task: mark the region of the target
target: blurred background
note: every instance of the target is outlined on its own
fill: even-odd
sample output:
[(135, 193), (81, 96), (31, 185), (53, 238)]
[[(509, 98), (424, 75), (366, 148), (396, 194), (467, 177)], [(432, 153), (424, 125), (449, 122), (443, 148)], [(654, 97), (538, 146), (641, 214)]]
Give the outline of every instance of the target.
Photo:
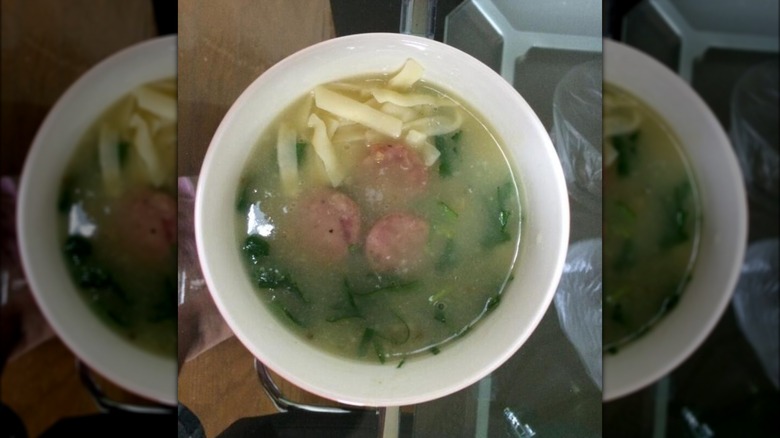
[(714, 330), (699, 349), (679, 367), (656, 383), (640, 391), (603, 405), (604, 436), (625, 437), (645, 437), (778, 436), (780, 431), (776, 413), (780, 412), (778, 317), (778, 173), (778, 3), (774, 1), (737, 2), (700, 2), (681, 0), (613, 0), (604, 2), (604, 36), (625, 43), (653, 57), (680, 75), (703, 98), (727, 132), (741, 167), (749, 201), (749, 241), (741, 276), (730, 305)]
[[(0, 345), (0, 400), (4, 404), (0, 424), (0, 436), (21, 436), (17, 420), (22, 422), (28, 436), (38, 436), (62, 420), (96, 414), (102, 412), (82, 382), (76, 367), (76, 358), (52, 332), (34, 304), (21, 269), (15, 239), (15, 211), (17, 183), (27, 154), (37, 130), (51, 108), (72, 83), (97, 63), (123, 48), (159, 35), (175, 33), (177, 28), (175, 2), (136, 0), (121, 2), (106, 0), (80, 0), (65, 2), (46, 0), (3, 0), (0, 5), (2, 58), (0, 62), (2, 87), (0, 93), (1, 109), (0, 152), (2, 252), (0, 262), (0, 321), (2, 341)], [(107, 393), (118, 400), (139, 401), (136, 397), (96, 377)]]

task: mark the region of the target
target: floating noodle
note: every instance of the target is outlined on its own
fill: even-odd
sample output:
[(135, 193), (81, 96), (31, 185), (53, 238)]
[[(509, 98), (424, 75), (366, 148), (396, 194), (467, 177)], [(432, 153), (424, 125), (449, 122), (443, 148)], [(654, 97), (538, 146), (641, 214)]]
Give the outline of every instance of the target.
[(388, 82), (388, 86), (392, 88), (401, 89), (407, 89), (409, 88), (422, 78), (425, 69), (416, 61), (410, 58), (405, 63), (401, 70), (393, 77)]
[(435, 116), (422, 118), (408, 122), (404, 124), (404, 129), (411, 130), (415, 130), (423, 133), (429, 136), (441, 135), (453, 132), (460, 128), (463, 120), (462, 114), (456, 108), (452, 117), (444, 116)]
[(339, 186), (344, 178), (344, 173), (338, 160), (329, 137), (327, 134), (327, 129), (324, 122), (317, 115), (313, 114), (309, 117), (308, 126), (314, 129), (311, 141), (316, 152), (323, 164), (331, 184), (335, 187)]
[(384, 113), (372, 107), (322, 87), (316, 87), (314, 93), (315, 105), (319, 108), (329, 112), (337, 116), (342, 117), (383, 133), (391, 137), (396, 138), (400, 137), (403, 126), (403, 122), (399, 119)]
[(154, 186), (158, 187), (162, 185), (165, 179), (165, 174), (161, 166), (152, 141), (149, 128), (147, 124), (137, 113), (131, 117), (129, 125), (136, 130), (133, 143), (136, 149), (146, 166), (148, 173), (149, 179)]
[(103, 178), (103, 182), (109, 195), (114, 197), (120, 193), (121, 186), (119, 140), (119, 133), (106, 124), (101, 124), (98, 140), (98, 149), (101, 172)]
[(282, 188), (285, 194), (289, 196), (293, 195), (297, 192), (298, 180), (298, 168), (296, 150), (296, 132), (292, 130), (288, 124), (281, 124), (277, 136), (277, 156)]

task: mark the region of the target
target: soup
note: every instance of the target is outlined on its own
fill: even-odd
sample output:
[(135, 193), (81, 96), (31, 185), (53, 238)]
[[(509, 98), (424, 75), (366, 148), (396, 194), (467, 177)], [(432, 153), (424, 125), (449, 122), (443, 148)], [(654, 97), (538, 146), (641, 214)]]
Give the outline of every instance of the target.
[(701, 217), (695, 180), (677, 139), (660, 116), (630, 93), (609, 84), (604, 85), (604, 136), (603, 263), (603, 344), (606, 352), (615, 353), (623, 346), (645, 333), (675, 306), (691, 277), (698, 247)]
[(391, 359), (400, 366), (409, 355), (438, 353), (444, 344), (463, 335), (498, 304), (511, 274), (519, 243), (521, 210), (514, 175), (500, 146), (484, 122), (453, 96), (422, 80), (423, 68), (411, 59), (396, 74), (363, 76), (322, 85), (284, 109), (259, 139), (238, 184), (236, 221), (237, 239), (250, 278), (261, 298), (285, 324), (307, 341), (339, 356), (383, 363)]
[(176, 307), (176, 249), (177, 241), (176, 218), (176, 82), (171, 78), (150, 83), (137, 88), (114, 104), (88, 129), (69, 164), (62, 182), (58, 208), (60, 213), (60, 233), (67, 266), (81, 295), (105, 322), (124, 337), (144, 349), (167, 356), (175, 355), (177, 318)]

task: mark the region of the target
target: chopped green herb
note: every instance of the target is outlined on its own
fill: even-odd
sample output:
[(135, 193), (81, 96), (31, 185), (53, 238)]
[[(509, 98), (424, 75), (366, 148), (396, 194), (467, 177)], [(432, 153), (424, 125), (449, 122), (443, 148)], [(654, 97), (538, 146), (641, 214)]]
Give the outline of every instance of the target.
[(333, 316), (325, 319), (330, 322), (337, 322), (345, 319), (356, 318), (364, 318), (358, 307), (351, 287), (345, 278), (344, 285), (344, 299), (333, 306), (333, 308), (337, 313)]
[(286, 316), (294, 323), (298, 325), (304, 327), (303, 323), (290, 312), (289, 309), (285, 308), (283, 309), (285, 316)]
[(456, 247), (455, 242), (453, 238), (447, 238), (445, 242), (444, 247), (435, 264), (435, 268), (437, 272), (445, 272), (451, 269), (455, 266), (456, 262), (456, 253), (455, 249)]
[(446, 323), (447, 320), (445, 312), (446, 306), (444, 303), (440, 302), (436, 302), (435, 304), (434, 302), (434, 319), (441, 323)]
[(242, 250), (248, 261), (254, 265), (258, 264), (265, 257), (269, 255), (270, 251), (270, 246), (268, 242), (259, 235), (251, 235), (246, 238), (242, 247)]
[(64, 182), (63, 187), (60, 193), (58, 200), (57, 207), (59, 212), (67, 214), (70, 210), (74, 202), (72, 195), (72, 188), (70, 187), (68, 182)]
[(634, 228), (637, 216), (635, 211), (625, 202), (620, 200), (610, 205), (612, 208), (608, 210), (609, 217), (610, 219), (609, 228), (613, 233), (623, 237), (628, 238), (634, 235)]
[(501, 232), (505, 234), (509, 237), (509, 234), (506, 228), (508, 224), (511, 213), (510, 207), (510, 203), (513, 199), (514, 189), (512, 182), (507, 182), (497, 188), (497, 198), (499, 209), (499, 223), (501, 227)]
[(290, 311), (282, 302), (278, 301), (271, 301), (279, 311), (292, 322), (296, 325), (300, 327), (305, 327), (305, 324)]
[(489, 298), (486, 302), (484, 309), (485, 312), (490, 312), (494, 310), (500, 303), (502, 297), (498, 294)]
[(616, 256), (612, 265), (613, 269), (618, 272), (628, 270), (637, 264), (637, 251), (636, 244), (633, 239), (625, 238), (620, 248), (620, 252)]
[(508, 233), (506, 233), (506, 227), (508, 223), (511, 212), (503, 209), (499, 211), (499, 223), (501, 227), (502, 234), (508, 235)]
[(605, 294), (605, 303), (608, 305), (614, 305), (620, 302), (620, 301), (625, 295), (629, 293), (629, 289), (626, 287), (619, 287), (618, 289), (612, 292)]
[(326, 318), (326, 321), (331, 323), (335, 323), (341, 321), (354, 318), (358, 318), (362, 319), (364, 317), (360, 314), (356, 313), (343, 313), (330, 317)]
[(121, 139), (117, 146), (119, 161), (121, 167), (124, 168), (127, 162), (128, 156), (130, 150), (130, 146), (131, 146), (129, 142)]
[(461, 132), (457, 131), (453, 133), (436, 136), (434, 140), (436, 149), (440, 152), (439, 163), (439, 175), (444, 178), (452, 176), (460, 158), (458, 149)]
[(404, 356), (399, 362), (396, 367), (396, 369), (398, 369), (402, 367), (405, 363), (406, 362), (406, 358)]
[(358, 292), (353, 290), (353, 296), (365, 296), (382, 292), (392, 292), (408, 290), (413, 288), (419, 284), (419, 282), (414, 280), (410, 281), (403, 281), (396, 278), (392, 278), (379, 276), (375, 276), (375, 283), (364, 291)]
[(375, 335), (375, 331), (371, 328), (365, 328), (364, 332), (360, 342), (358, 346), (358, 350), (357, 352), (359, 357), (365, 357), (368, 351), (369, 346), (373, 343), (373, 339)]
[(429, 350), (433, 355), (437, 355), (439, 354), (441, 350), (436, 346), (434, 346), (429, 349)]
[(429, 297), (428, 300), (431, 304), (438, 302), (451, 292), (451, 288), (443, 288), (435, 294)]
[(611, 319), (615, 322), (620, 324), (624, 324), (625, 320), (622, 305), (618, 302), (613, 306), (611, 311), (610, 314)]
[(275, 290), (287, 290), (303, 302), (307, 302), (307, 301), (295, 282), (291, 278), (291, 277), (277, 268), (259, 265), (252, 267), (252, 274), (256, 284), (261, 288)]
[(670, 199), (667, 198), (666, 205), (667, 216), (666, 217), (666, 230), (660, 242), (661, 248), (669, 248), (687, 241), (690, 237), (688, 232), (690, 215), (688, 203), (691, 193), (691, 186), (687, 180), (674, 188)]
[(514, 184), (510, 181), (496, 188), (496, 197), (491, 197), (486, 211), (488, 215), (487, 227), (482, 242), (483, 247), (490, 248), (501, 243), (511, 240), (511, 232), (508, 228), (509, 222), (512, 212), (512, 202), (514, 198)]
[(354, 297), (354, 292), (346, 277), (344, 280), (344, 290), (349, 308), (357, 310), (357, 304)]
[(302, 139), (298, 139), (296, 143), (296, 153), (297, 163), (299, 167), (305, 162), (308, 142)]
[(88, 257), (92, 254), (92, 243), (86, 238), (79, 235), (70, 235), (65, 241), (63, 248), (65, 255), (72, 261), (74, 265), (78, 266), (84, 263)]
[(617, 160), (617, 172), (619, 177), (627, 177), (633, 170), (636, 167), (635, 162), (638, 157), (637, 142), (639, 135), (639, 130), (632, 133), (613, 137), (613, 146), (618, 153)]
[(341, 321), (354, 318), (363, 318), (363, 316), (357, 313), (343, 313), (330, 317), (326, 318), (326, 321), (331, 323), (335, 323)]
[(445, 217), (452, 219), (457, 219), (459, 215), (458, 214), (457, 212), (444, 202), (442, 201), (438, 201), (437, 204), (441, 209), (442, 212), (444, 213)]
[(678, 304), (680, 296), (679, 295), (675, 293), (665, 299), (661, 307), (662, 308), (662, 312), (665, 313), (671, 311)]
[(276, 267), (269, 264), (267, 258), (270, 253), (270, 244), (262, 237), (258, 235), (250, 235), (245, 239), (241, 249), (252, 277), (257, 286), (264, 289), (275, 290), (285, 290), (291, 293), (303, 302), (308, 302), (294, 280), (285, 272)]
[(240, 191), (236, 201), (236, 208), (238, 212), (243, 213), (247, 212), (251, 204), (248, 191), (248, 187), (244, 186)]
[(374, 337), (373, 344), (374, 350), (380, 363), (384, 364), (386, 360), (386, 356), (383, 348), (381, 342), (380, 342), (375, 338)]
[(109, 274), (102, 269), (94, 266), (81, 266), (77, 268), (77, 280), (80, 287), (87, 289), (99, 289), (111, 287), (113, 283)]
[(636, 219), (637, 216), (633, 209), (629, 205), (622, 201), (617, 201), (615, 204), (617, 208), (618, 214), (619, 212), (619, 217), (625, 221), (632, 222)]

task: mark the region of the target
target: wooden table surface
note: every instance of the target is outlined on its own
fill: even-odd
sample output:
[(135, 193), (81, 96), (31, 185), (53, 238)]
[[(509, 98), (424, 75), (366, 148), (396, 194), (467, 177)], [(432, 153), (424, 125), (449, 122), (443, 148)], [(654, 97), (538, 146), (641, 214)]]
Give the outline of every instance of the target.
[(218, 125), (230, 106), (247, 86), (268, 68), (300, 49), (335, 36), (329, 0), (270, 0), (259, 2), (250, 0), (216, 1), (179, 0), (179, 55), (178, 64), (179, 74), (178, 105), (179, 117), (179, 175), (189, 176), (198, 174), (209, 143)]

